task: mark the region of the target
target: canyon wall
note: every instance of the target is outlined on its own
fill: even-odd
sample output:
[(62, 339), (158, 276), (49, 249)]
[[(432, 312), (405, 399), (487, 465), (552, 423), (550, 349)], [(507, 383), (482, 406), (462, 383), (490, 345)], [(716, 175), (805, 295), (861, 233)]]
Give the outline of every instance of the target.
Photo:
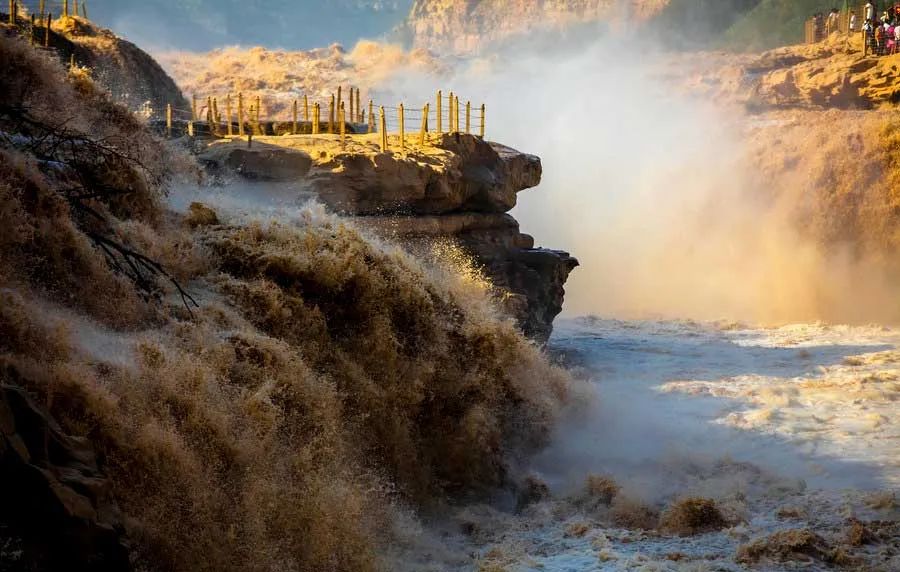
[(402, 29), (414, 47), (421, 47), (444, 53), (471, 53), (502, 40), (541, 30), (561, 30), (574, 25), (616, 20), (643, 21), (653, 16), (668, 4), (669, 0), (416, 0)]

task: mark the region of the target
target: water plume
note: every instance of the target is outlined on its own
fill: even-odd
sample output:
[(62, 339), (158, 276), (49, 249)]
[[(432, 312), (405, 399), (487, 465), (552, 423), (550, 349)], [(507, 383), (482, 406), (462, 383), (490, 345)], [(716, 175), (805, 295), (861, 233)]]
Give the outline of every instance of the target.
[[(886, 116), (834, 112), (818, 119), (811, 113), (784, 112), (771, 118), (754, 116), (727, 99), (709, 100), (691, 94), (677, 58), (635, 31), (617, 35), (598, 28), (594, 35), (550, 40), (538, 34), (493, 53), (462, 61), (448, 82), (460, 96), (488, 102), (487, 137), (542, 156), (545, 177), (539, 189), (522, 194), (514, 215), (540, 243), (560, 247), (578, 256), (583, 265), (567, 283), (566, 312), (572, 316), (590, 313), (626, 318), (657, 317), (724, 318), (769, 323), (817, 320), (860, 322), (900, 318), (900, 309), (890, 288), (898, 272), (889, 255), (895, 246), (890, 229), (892, 199), (883, 173), (893, 159), (881, 126), (894, 121)], [(392, 80), (406, 99), (430, 101), (426, 85), (434, 80), (411, 73)]]

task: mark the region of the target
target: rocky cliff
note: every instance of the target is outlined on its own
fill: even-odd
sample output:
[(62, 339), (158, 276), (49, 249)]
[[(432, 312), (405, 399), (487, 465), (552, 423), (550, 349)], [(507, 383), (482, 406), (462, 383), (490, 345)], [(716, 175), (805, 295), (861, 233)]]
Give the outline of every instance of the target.
[(337, 136), (278, 136), (256, 137), (249, 149), (246, 141), (212, 140), (199, 156), (211, 173), (221, 178), (236, 175), (245, 179), (297, 184), (298, 196), (315, 197), (337, 213), (353, 216), (380, 235), (400, 240), (415, 250), (428, 250), (433, 244), (449, 241), (463, 250), (492, 282), (504, 306), (517, 320), (526, 335), (544, 342), (551, 333), (553, 319), (561, 312), (566, 278), (579, 263), (567, 253), (534, 247), (534, 239), (520, 232), (518, 224), (507, 212), (515, 206), (517, 193), (540, 184), (541, 168), (540, 158), (466, 134), (430, 134), (426, 145), (408, 143), (407, 151), (400, 151), (398, 137), (390, 137), (393, 151), (381, 152), (377, 135), (356, 135), (342, 147)]
[[(896, 80), (900, 58), (899, 54), (880, 56), (864, 55), (861, 36), (834, 35), (819, 43), (786, 46), (756, 54), (699, 53), (677, 56), (665, 63), (665, 72), (692, 91), (728, 104), (736, 103), (756, 111), (780, 109), (807, 109), (811, 110), (834, 109), (857, 110), (895, 107), (900, 99), (900, 87)], [(676, 76), (674, 69), (680, 70)]]
[[(124, 105), (133, 111), (143, 111), (146, 115), (163, 113), (166, 105), (170, 103), (177, 108), (186, 108), (187, 104), (179, 88), (158, 63), (148, 54), (132, 43), (82, 17), (62, 17), (52, 21), (50, 33), (45, 37), (45, 28), (36, 26), (33, 32), (35, 43), (39, 45), (47, 42), (48, 52), (67, 65), (72, 63), (89, 71), (95, 84), (108, 91), (114, 101)], [(29, 22), (31, 17), (23, 11), (19, 13), (15, 31), (26, 37), (32, 33)], [(13, 28), (7, 24), (8, 17), (4, 14), (2, 18), (4, 31), (13, 32)]]
[(563, 29), (571, 25), (618, 19), (634, 19), (643, 20), (654, 15), (667, 5), (670, 0), (416, 0), (402, 29), (415, 47), (423, 47), (442, 52), (467, 53), (499, 41), (537, 30)]

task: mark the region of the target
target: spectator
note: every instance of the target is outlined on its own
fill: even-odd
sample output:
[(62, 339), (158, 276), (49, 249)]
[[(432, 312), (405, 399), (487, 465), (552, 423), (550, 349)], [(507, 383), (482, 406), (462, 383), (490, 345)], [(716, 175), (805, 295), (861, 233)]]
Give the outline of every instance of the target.
[(839, 26), (840, 12), (837, 8), (833, 8), (829, 16), (830, 20), (831, 20), (830, 31), (829, 33), (834, 33), (839, 31)]
[(874, 7), (871, 2), (867, 2), (865, 6), (865, 19), (868, 23), (874, 21), (875, 16)]
[(851, 12), (850, 14), (849, 23), (849, 32), (854, 34), (857, 30), (857, 18), (855, 12)]
[(883, 54), (884, 43), (884, 39), (885, 31), (883, 26), (877, 25), (874, 30), (875, 48), (875, 54), (879, 55)]

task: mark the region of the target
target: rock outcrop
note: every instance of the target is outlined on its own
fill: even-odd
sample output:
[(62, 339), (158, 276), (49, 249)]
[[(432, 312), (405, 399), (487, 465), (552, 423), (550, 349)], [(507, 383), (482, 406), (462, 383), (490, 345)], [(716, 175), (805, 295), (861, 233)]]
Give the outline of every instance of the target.
[(834, 34), (823, 42), (782, 47), (759, 54), (729, 55), (703, 54), (690, 56), (695, 62), (683, 61), (689, 67), (696, 67), (697, 71), (687, 76), (692, 78), (690, 88), (722, 101), (739, 103), (755, 110), (788, 109), (832, 109), (861, 110), (895, 106), (900, 100), (900, 86), (896, 81), (900, 55), (864, 56), (861, 35), (850, 36)]
[(399, 139), (391, 137), (391, 147), (397, 151), (381, 152), (378, 135), (356, 135), (342, 146), (337, 136), (256, 137), (249, 149), (245, 141), (213, 140), (200, 154), (200, 159), (216, 177), (237, 176), (248, 179), (297, 184), (297, 191), (318, 199), (334, 211), (354, 217), (383, 236), (394, 238), (415, 247), (450, 238), (474, 259), (497, 288), (504, 292), (504, 304), (529, 336), (543, 342), (550, 336), (553, 319), (561, 312), (566, 278), (579, 263), (566, 252), (535, 248), (533, 238), (520, 232), (518, 223), (507, 212), (515, 206), (518, 192), (540, 184), (541, 168), (540, 158), (466, 134), (430, 134), (427, 146), (409, 143), (405, 152), (399, 150)]
[(172, 104), (174, 108), (186, 109), (188, 105), (174, 81), (151, 56), (132, 43), (127, 41), (81, 17), (71, 17), (54, 20), (53, 29), (56, 34), (54, 42), (58, 53), (64, 58), (73, 57), (76, 64), (90, 69), (94, 80), (110, 92), (114, 100), (133, 110), (145, 109), (147, 113), (164, 113), (167, 104)]
[[(179, 88), (158, 63), (148, 54), (132, 43), (82, 17), (63, 17), (52, 21), (47, 45), (66, 66), (72, 63), (80, 67), (87, 68), (94, 82), (109, 92), (113, 100), (124, 105), (133, 111), (142, 111), (147, 115), (164, 113), (168, 103), (177, 109), (186, 109), (188, 105)], [(27, 36), (33, 32), (36, 40), (43, 42), (45, 30), (42, 26), (32, 32), (29, 21), (25, 14), (21, 12), (15, 30), (7, 24), (7, 15), (3, 16), (0, 31)]]
[(99, 471), (93, 447), (85, 440), (66, 435), (53, 419), (20, 388), (7, 384), (5, 378), (0, 384), (0, 546), (12, 541), (19, 549), (0, 554), (0, 570), (84, 570), (117, 571), (130, 569), (121, 516), (112, 496), (109, 483)]
[(623, 2), (612, 0), (416, 0), (402, 31), (409, 37), (414, 47), (431, 49), (439, 52), (470, 53), (496, 42), (534, 31), (560, 29), (579, 24), (618, 19), (643, 20), (653, 16), (668, 4), (670, 0), (627, 0)]

